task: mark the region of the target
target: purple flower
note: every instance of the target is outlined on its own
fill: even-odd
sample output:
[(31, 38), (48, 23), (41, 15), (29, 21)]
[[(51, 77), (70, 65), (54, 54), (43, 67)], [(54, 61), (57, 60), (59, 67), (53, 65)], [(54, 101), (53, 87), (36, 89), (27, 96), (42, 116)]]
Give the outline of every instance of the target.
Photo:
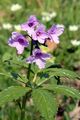
[(27, 61), (29, 63), (36, 63), (40, 69), (45, 68), (45, 64), (47, 63), (45, 63), (47, 58), (48, 60), (51, 56), (52, 55), (45, 53), (41, 53), (43, 52), (39, 49), (35, 49), (34, 51), (33, 49), (33, 52), (31, 56), (27, 58), (26, 62)]
[(31, 15), (26, 23), (21, 24), (21, 28), (23, 31), (27, 31), (30, 36), (31, 36), (34, 31), (34, 28), (38, 25), (38, 21), (36, 17), (33, 15)]
[(8, 44), (9, 46), (14, 47), (17, 49), (17, 53), (20, 54), (22, 54), (24, 50), (24, 48), (28, 46), (29, 44), (29, 43), (24, 36), (17, 32), (12, 32), (12, 35), (10, 39), (9, 37)]
[(48, 31), (49, 39), (50, 37), (51, 41), (53, 41), (58, 44), (59, 42), (59, 37), (64, 31), (64, 26), (58, 25), (53, 25)]
[(45, 26), (41, 24), (42, 25), (39, 25), (37, 29), (33, 32), (32, 36), (33, 40), (38, 41), (38, 42), (43, 44), (45, 41), (45, 40), (48, 36), (46, 32), (45, 31)]

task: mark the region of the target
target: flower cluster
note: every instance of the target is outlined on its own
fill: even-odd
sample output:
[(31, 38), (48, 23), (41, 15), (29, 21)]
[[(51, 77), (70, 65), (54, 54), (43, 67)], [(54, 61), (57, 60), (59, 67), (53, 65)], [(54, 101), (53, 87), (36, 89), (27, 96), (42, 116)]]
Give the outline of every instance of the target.
[[(47, 39), (48, 40), (52, 42), (55, 42), (57, 45), (59, 42), (59, 36), (63, 33), (64, 29), (64, 26), (54, 25), (48, 30), (46, 30), (45, 26), (39, 22), (35, 16), (33, 15), (29, 17), (28, 21), (22, 24), (21, 25), (21, 29), (22, 31), (26, 31), (28, 36), (30, 37), (33, 44), (34, 48), (32, 52), (31, 56), (30, 56), (26, 59), (27, 63), (36, 63), (40, 69), (45, 67), (46, 59), (48, 59), (52, 56), (50, 54), (46, 53), (44, 53), (41, 51), (39, 46), (40, 44), (45, 45)], [(25, 35), (23, 35), (17, 32), (12, 32), (12, 35), (10, 39), (9, 37), (8, 44), (9, 46), (14, 47), (17, 49), (17, 53), (20, 54), (22, 54), (24, 50), (24, 48), (29, 46), (29, 42), (28, 38), (26, 39)]]

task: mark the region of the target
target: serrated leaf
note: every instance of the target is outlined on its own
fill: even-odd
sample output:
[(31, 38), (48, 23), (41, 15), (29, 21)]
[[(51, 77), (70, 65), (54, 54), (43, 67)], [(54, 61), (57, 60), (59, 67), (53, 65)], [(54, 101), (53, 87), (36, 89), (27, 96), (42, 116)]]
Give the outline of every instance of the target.
[(56, 100), (52, 94), (46, 90), (38, 89), (37, 89), (33, 91), (32, 94), (33, 101), (37, 109), (38, 110), (39, 110), (42, 116), (47, 120), (55, 120), (53, 119), (57, 111), (57, 105)]
[(54, 85), (46, 84), (48, 85), (44, 85), (43, 88), (49, 90), (54, 91), (56, 93), (64, 95), (73, 97), (74, 98), (80, 99), (80, 92), (77, 90), (71, 87), (69, 87), (61, 85)]
[(60, 68), (50, 68), (43, 71), (48, 72), (51, 74), (49, 75), (58, 76), (66, 77), (74, 79), (75, 78), (80, 78), (80, 76), (74, 72), (66, 69)]
[(1, 92), (0, 93), (0, 106), (15, 99), (15, 100), (22, 96), (27, 92), (29, 92), (30, 88), (26, 87), (18, 86), (12, 86), (10, 87), (9, 87)]

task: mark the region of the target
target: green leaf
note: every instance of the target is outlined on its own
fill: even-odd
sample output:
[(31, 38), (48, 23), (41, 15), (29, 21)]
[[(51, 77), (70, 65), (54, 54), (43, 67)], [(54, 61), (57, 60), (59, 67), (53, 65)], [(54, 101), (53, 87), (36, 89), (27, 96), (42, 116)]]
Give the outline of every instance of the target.
[(57, 105), (56, 100), (52, 94), (46, 90), (38, 89), (34, 90), (32, 93), (33, 101), (37, 109), (38, 110), (39, 110), (42, 116), (47, 120), (53, 120), (53, 118), (55, 115), (57, 111)]
[(71, 119), (68, 113), (66, 112), (64, 112), (64, 116), (66, 120), (71, 120)]
[(9, 87), (1, 92), (0, 93), (0, 106), (15, 99), (15, 100), (22, 96), (27, 92), (29, 92), (30, 88), (26, 87), (18, 86), (12, 86), (10, 87)]
[(22, 67), (26, 67), (27, 69), (28, 65), (28, 63), (27, 65), (25, 61), (27, 60), (23, 59), (22, 58), (22, 57), (13, 56), (15, 57), (11, 60), (13, 61), (9, 61), (11, 62), (11, 65), (17, 65)]
[(3, 56), (2, 58), (3, 62), (11, 59), (11, 57), (12, 59), (11, 54), (6, 52)]
[(49, 76), (51, 77), (45, 78), (41, 78), (37, 79), (36, 84), (39, 86), (46, 82), (47, 81), (53, 78), (55, 76), (53, 75)]
[(77, 90), (71, 87), (69, 87), (61, 85), (54, 85), (46, 84), (48, 85), (44, 85), (43, 88), (49, 90), (56, 92), (56, 93), (64, 95), (73, 97), (74, 98), (80, 99), (80, 92)]
[(28, 79), (24, 76), (18, 75), (19, 77), (18, 76), (18, 81), (22, 82), (26, 84), (28, 81)]
[(66, 77), (74, 79), (75, 78), (80, 78), (80, 76), (74, 72), (66, 69), (60, 68), (50, 68), (43, 71), (48, 72), (51, 74), (49, 75), (58, 76)]
[(16, 56), (14, 53), (13, 56), (9, 53), (6, 52), (3, 56), (2, 59), (3, 62), (8, 61), (9, 61), (11, 66), (17, 65), (16, 66), (26, 67), (27, 69), (28, 65), (29, 64), (25, 64), (25, 62), (26, 60), (21, 57), (23, 56)]
[(54, 76), (67, 77), (71, 79), (72, 80), (76, 79), (76, 78), (80, 79), (80, 76), (74, 72), (72, 71), (60, 68), (51, 68), (44, 70), (39, 72), (39, 73), (43, 72), (43, 74), (46, 73), (47, 74), (48, 72), (49, 76), (48, 78), (38, 79), (37, 79), (36, 83), (38, 86), (44, 83), (49, 80), (51, 80)]
[(12, 78), (11, 74), (9, 72), (3, 71), (5, 72), (0, 72), (0, 75), (3, 76), (9, 77)]

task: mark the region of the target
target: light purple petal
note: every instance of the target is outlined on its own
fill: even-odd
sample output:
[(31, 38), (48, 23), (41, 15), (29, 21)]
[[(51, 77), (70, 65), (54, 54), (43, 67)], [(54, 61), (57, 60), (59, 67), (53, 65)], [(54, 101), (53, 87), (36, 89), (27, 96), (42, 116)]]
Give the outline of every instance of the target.
[(17, 48), (17, 53), (20, 54), (22, 54), (24, 50), (24, 46), (23, 46), (18, 43), (17, 42), (16, 50)]
[(35, 57), (31, 56), (29, 56), (26, 60), (27, 63), (34, 63), (35, 61)]
[(46, 64), (44, 60), (38, 59), (36, 59), (36, 63), (40, 69), (45, 68), (45, 64)]
[(24, 31), (26, 31), (28, 28), (27, 22), (22, 24), (21, 25), (21, 29)]
[(28, 21), (22, 24), (21, 23), (21, 28), (23, 31), (27, 31), (30, 36), (31, 36), (34, 30), (34, 27), (38, 25), (38, 21), (36, 17), (33, 15), (29, 17)]
[(29, 43), (25, 38), (23, 45), (24, 47), (28, 47)]
[(48, 36), (46, 32), (45, 31), (45, 27), (42, 23), (41, 25), (39, 25), (37, 29), (33, 32), (32, 36), (33, 40), (37, 40), (39, 42), (43, 44), (45, 41), (45, 40)]
[(18, 42), (13, 41), (12, 43), (10, 42), (7, 44), (12, 47), (16, 47), (18, 43)]
[(48, 38), (47, 36), (46, 40), (51, 40), (49, 41), (53, 42), (53, 38), (52, 38), (51, 34), (47, 33)]
[(31, 56), (27, 58), (26, 62), (27, 61), (29, 63), (34, 63), (35, 62), (41, 70), (43, 67), (44, 69), (46, 62), (45, 60), (50, 58), (51, 56), (52, 55), (45, 53), (41, 53), (43, 52), (39, 49), (34, 49)]
[(56, 43), (58, 44), (59, 42), (59, 37), (55, 34), (50, 35), (52, 36), (52, 40)]
[(50, 34), (57, 34), (55, 35), (60, 36), (64, 31), (64, 26), (54, 25), (48, 30), (49, 35)]
[(44, 34), (40, 34), (42, 35), (37, 38), (39, 42), (40, 43), (44, 44), (45, 40), (49, 37), (48, 36), (46, 33), (42, 33)]
[(33, 34), (34, 34), (34, 27), (29, 27), (27, 23), (25, 23), (21, 25), (21, 29), (24, 31), (27, 31), (30, 36)]
[(32, 34), (32, 38), (33, 40), (37, 40), (37, 36), (35, 30)]
[(38, 24), (38, 21), (35, 15), (31, 15), (28, 20), (29, 24), (31, 22), (35, 22), (35, 24)]
[(12, 32), (12, 39), (14, 39), (21, 34), (17, 32)]
[(56, 33), (58, 37), (59, 36), (64, 32), (64, 27), (63, 27), (56, 25), (55, 30), (54, 28), (55, 35)]
[(42, 33), (40, 37), (43, 39), (49, 38), (48, 37), (48, 35), (45, 31), (43, 34)]
[(23, 35), (17, 32), (12, 32), (12, 35), (10, 39), (9, 37), (8, 44), (8, 45), (12, 47), (16, 47), (17, 51), (18, 54), (22, 54), (24, 50), (24, 48), (28, 46), (29, 44), (29, 43)]
[(28, 34), (29, 34), (31, 37), (33, 33), (34, 35), (34, 28), (31, 28), (27, 29)]
[(46, 53), (42, 53), (42, 54), (41, 58), (45, 60), (51, 58), (52, 57), (51, 54)]
[(39, 37), (38, 38), (39, 43), (45, 44), (44, 43), (45, 41), (46, 40)]
[(45, 26), (42, 24), (40, 24), (37, 29), (37, 31), (42, 31), (40, 32), (45, 31)]
[(34, 49), (32, 53), (34, 57), (35, 56), (36, 56), (37, 53), (41, 53), (41, 50), (39, 49)]

